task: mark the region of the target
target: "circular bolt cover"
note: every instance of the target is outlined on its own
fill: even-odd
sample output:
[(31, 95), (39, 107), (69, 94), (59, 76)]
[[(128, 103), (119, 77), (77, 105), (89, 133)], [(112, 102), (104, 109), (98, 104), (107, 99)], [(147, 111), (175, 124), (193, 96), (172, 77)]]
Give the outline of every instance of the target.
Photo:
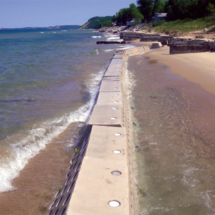
[(117, 117), (113, 117), (109, 119), (114, 120), (117, 119), (115, 118)]
[(116, 154), (120, 154), (122, 152), (119, 150), (114, 150), (113, 153)]
[(114, 207), (119, 207), (121, 204), (119, 201), (113, 200), (109, 202), (109, 206)]
[(116, 170), (117, 171), (112, 171), (111, 174), (115, 176), (118, 176), (122, 174), (121, 172)]
[(121, 133), (116, 133), (113, 135), (117, 136), (121, 136)]
[(118, 103), (118, 101), (114, 101), (114, 103)]
[(113, 109), (112, 107), (112, 110), (116, 110), (118, 109), (114, 107)]

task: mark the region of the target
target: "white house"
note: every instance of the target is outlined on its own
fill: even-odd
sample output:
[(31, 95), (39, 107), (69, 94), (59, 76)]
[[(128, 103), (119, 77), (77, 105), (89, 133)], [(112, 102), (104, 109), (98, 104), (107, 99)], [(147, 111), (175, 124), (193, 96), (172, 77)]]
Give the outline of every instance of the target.
[(157, 21), (156, 22), (160, 20), (165, 20), (167, 17), (167, 13), (155, 13), (155, 15), (153, 21)]

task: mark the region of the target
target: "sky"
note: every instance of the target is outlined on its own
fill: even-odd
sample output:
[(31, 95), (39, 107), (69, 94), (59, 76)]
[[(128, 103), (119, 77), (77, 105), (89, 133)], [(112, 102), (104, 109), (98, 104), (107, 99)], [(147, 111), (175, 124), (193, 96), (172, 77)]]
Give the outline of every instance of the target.
[(129, 7), (129, 4), (134, 3), (136, 4), (136, 0), (0, 0), (0, 28), (9, 28), (32, 27), (44, 27), (60, 25), (83, 25), (89, 19), (95, 16), (112, 16), (122, 8)]

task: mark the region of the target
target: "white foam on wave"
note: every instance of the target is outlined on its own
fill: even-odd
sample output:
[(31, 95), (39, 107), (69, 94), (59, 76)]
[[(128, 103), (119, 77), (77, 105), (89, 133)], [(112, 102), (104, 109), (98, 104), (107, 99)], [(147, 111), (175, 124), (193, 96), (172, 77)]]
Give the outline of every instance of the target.
[(194, 187), (200, 183), (201, 182), (197, 179), (196, 174), (197, 171), (198, 173), (199, 169), (197, 168), (190, 168), (186, 170), (185, 169), (183, 176), (183, 180), (182, 178), (183, 183), (188, 185), (192, 187)]
[(104, 50), (106, 52), (110, 52), (115, 50), (113, 49), (108, 49)]
[(86, 104), (77, 109), (77, 110), (54, 119), (45, 121), (35, 128), (28, 131), (26, 137), (21, 140), (17, 142), (11, 143), (11, 154), (10, 158), (0, 160), (1, 165), (0, 166), (0, 192), (9, 191), (15, 189), (11, 183), (13, 179), (19, 176), (19, 172), (23, 169), (31, 158), (32, 158), (42, 150), (45, 149), (46, 145), (50, 143), (53, 139), (63, 132), (71, 123), (80, 122), (85, 122), (87, 119), (93, 107), (95, 98), (98, 91), (98, 84), (104, 74), (104, 70), (102, 70), (97, 74), (92, 76), (92, 80), (88, 81), (88, 86), (91, 97), (90, 101)]
[(114, 37), (118, 37), (118, 35), (108, 33), (104, 35), (106, 38)]
[(214, 209), (213, 201), (215, 198), (215, 194), (214, 190), (207, 190), (204, 194), (203, 196), (202, 194), (202, 196), (205, 201), (205, 205), (214, 212), (215, 212), (215, 207)]
[(92, 38), (101, 38), (101, 36), (92, 36)]
[(123, 40), (124, 39), (119, 39), (121, 38), (117, 35), (108, 35), (110, 36), (105, 36), (107, 37), (107, 41), (115, 41), (122, 42)]
[(119, 50), (117, 51), (121, 50), (125, 50), (133, 48), (135, 48), (135, 46), (131, 45), (126, 45), (128, 44), (124, 45), (123, 45), (117, 48), (113, 49), (107, 49), (103, 51), (108, 52), (116, 51)]
[(121, 46), (115, 50), (125, 50), (135, 48), (137, 47), (133, 45), (126, 45), (128, 44)]
[(117, 41), (122, 41), (124, 40), (119, 38), (121, 37), (117, 36), (111, 36), (113, 37), (109, 37), (108, 36), (107, 41), (112, 41), (110, 40)]
[(122, 38), (121, 40), (119, 35), (111, 34), (105, 34), (104, 36), (106, 37), (108, 41), (114, 40), (115, 41), (123, 41)]

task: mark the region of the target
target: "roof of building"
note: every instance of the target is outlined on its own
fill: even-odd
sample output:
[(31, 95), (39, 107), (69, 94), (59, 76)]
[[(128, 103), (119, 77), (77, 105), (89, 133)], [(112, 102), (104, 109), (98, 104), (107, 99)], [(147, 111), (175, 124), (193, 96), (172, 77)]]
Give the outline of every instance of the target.
[(155, 13), (155, 17), (166, 17), (167, 15), (167, 13)]

